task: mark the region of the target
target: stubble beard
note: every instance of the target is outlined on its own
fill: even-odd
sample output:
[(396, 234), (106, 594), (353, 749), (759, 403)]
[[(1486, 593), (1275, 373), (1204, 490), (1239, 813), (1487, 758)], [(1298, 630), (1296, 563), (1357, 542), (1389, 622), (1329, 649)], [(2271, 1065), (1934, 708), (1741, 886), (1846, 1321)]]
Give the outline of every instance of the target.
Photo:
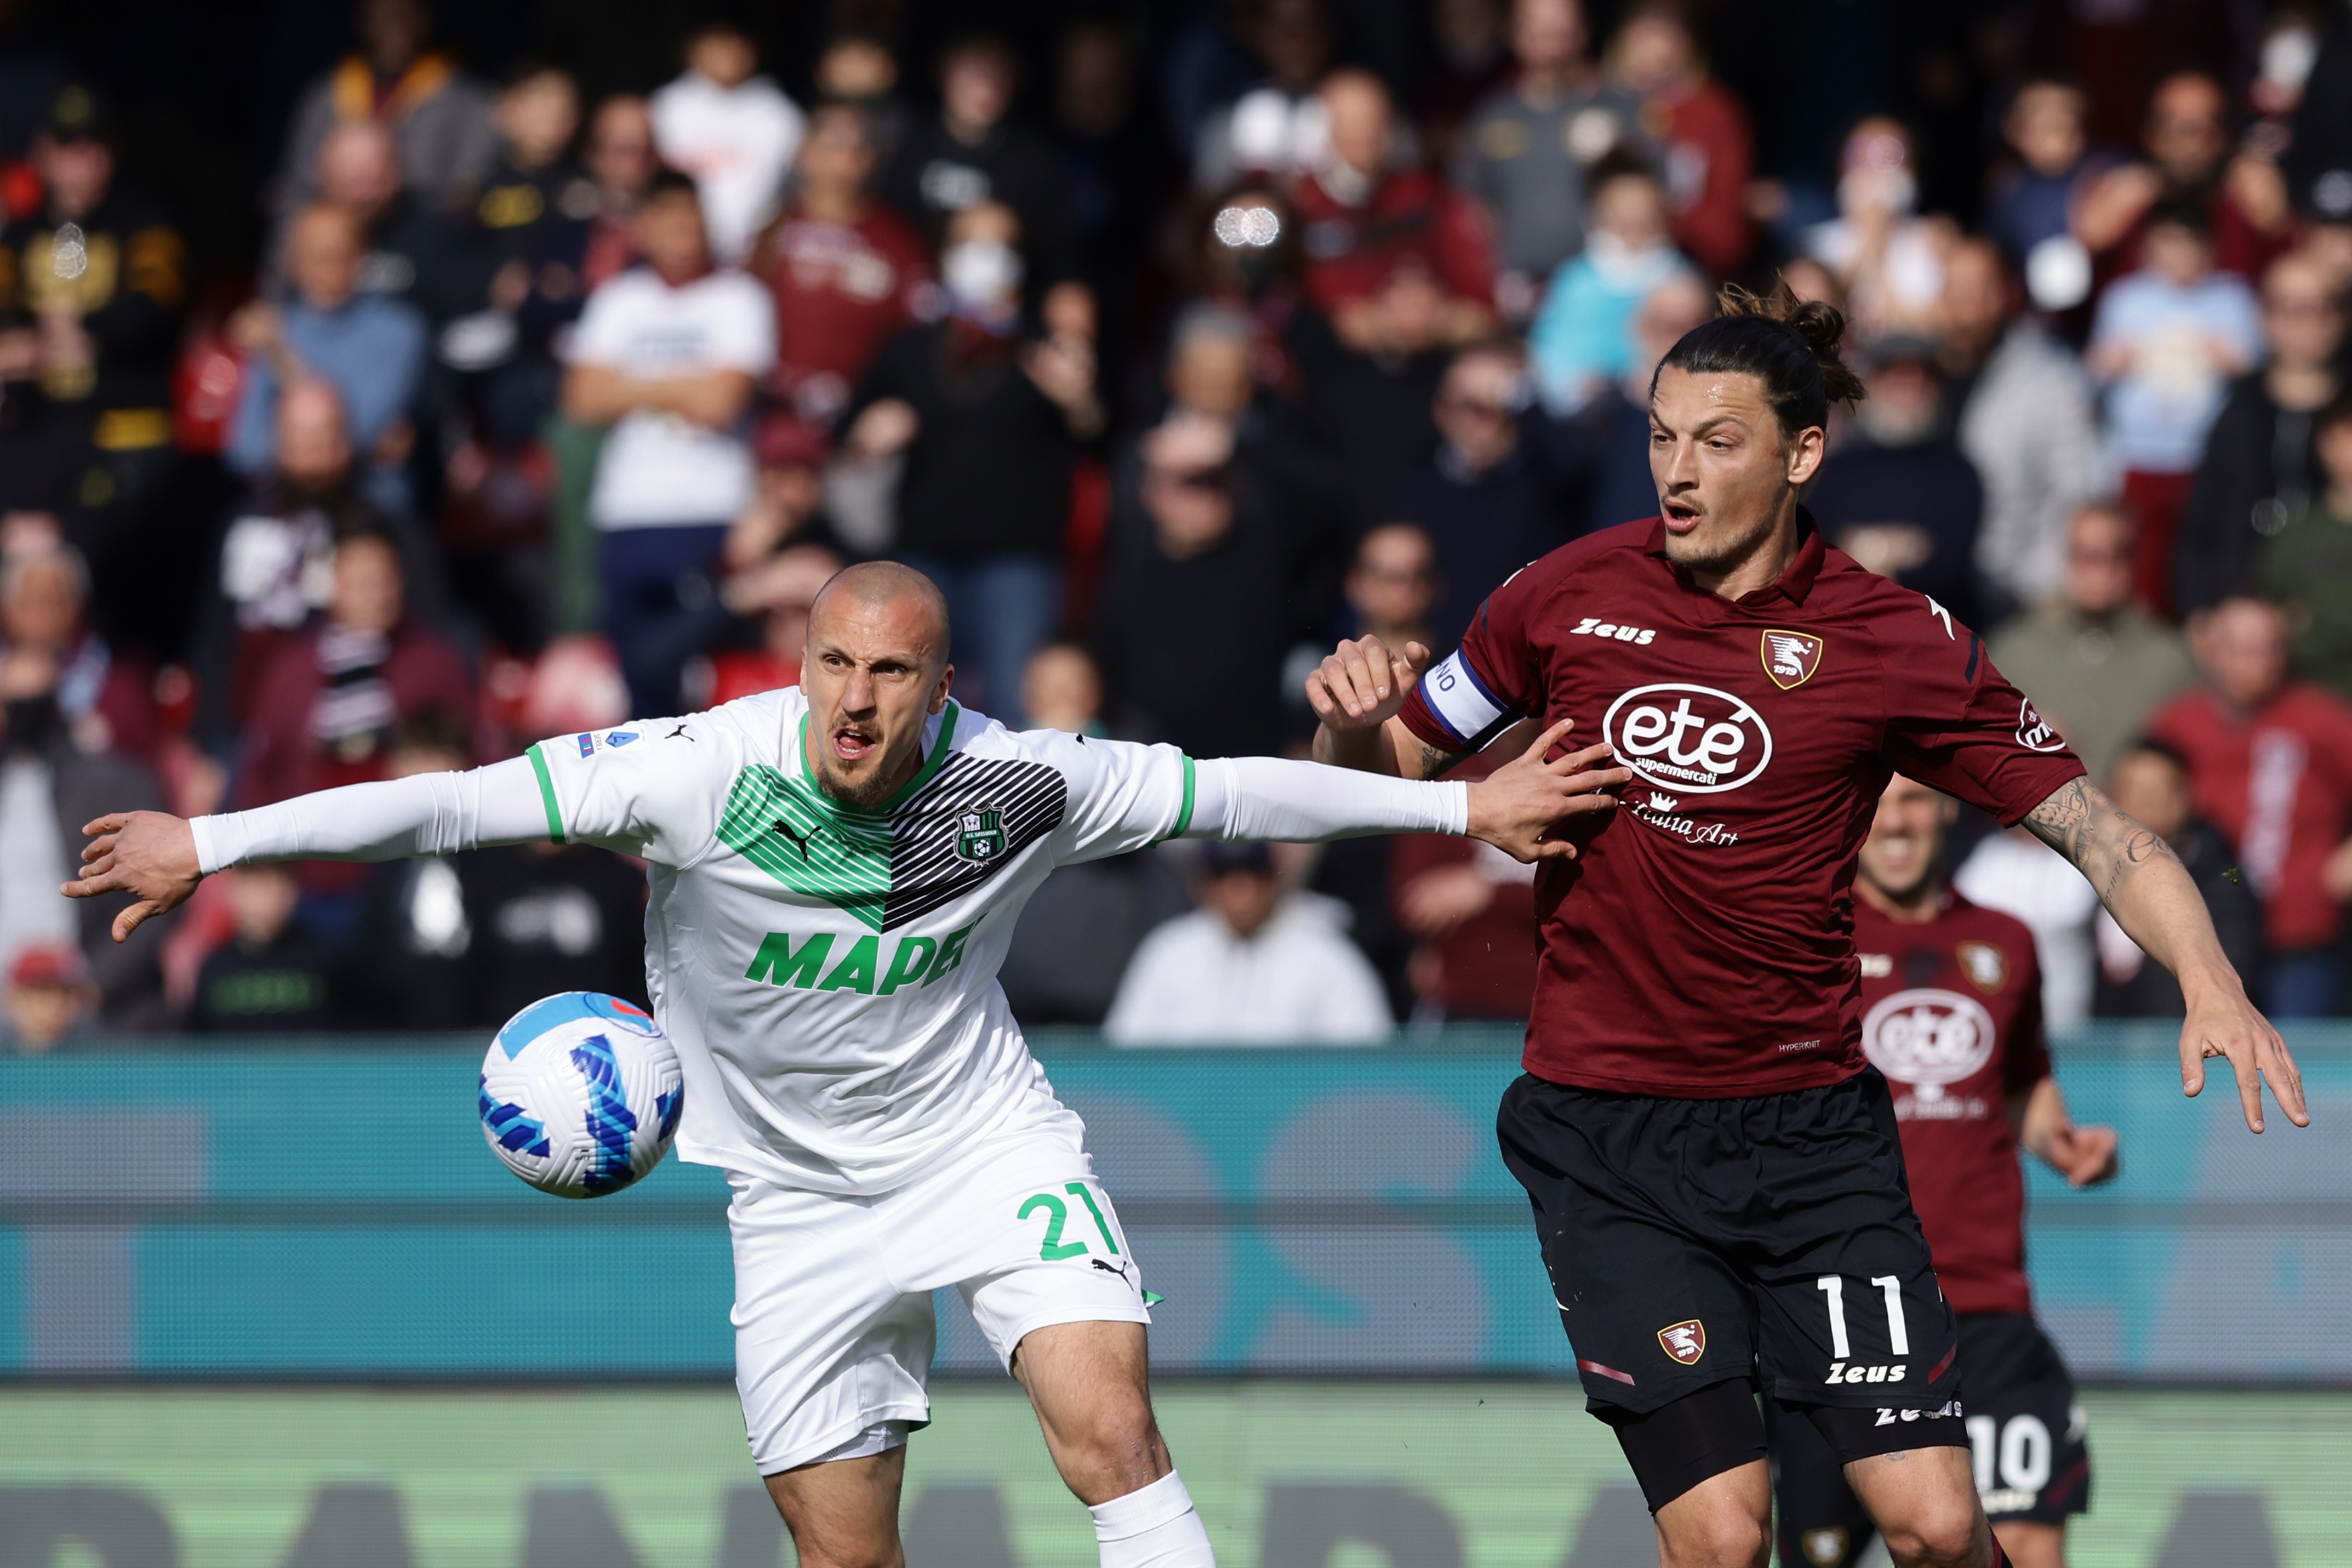
[(1727, 575), (1752, 558), (1764, 545), (1774, 531), (1778, 510), (1767, 508), (1746, 526), (1727, 525), (1712, 530), (1705, 527), (1681, 537), (1669, 531), (1665, 533), (1664, 552), (1669, 562), (1686, 570), (1716, 575)]
[(860, 810), (873, 810), (893, 793), (892, 779), (898, 770), (883, 761), (861, 775), (851, 777), (839, 771), (839, 763), (827, 752), (820, 751), (815, 763), (818, 781), (825, 793), (840, 804)]

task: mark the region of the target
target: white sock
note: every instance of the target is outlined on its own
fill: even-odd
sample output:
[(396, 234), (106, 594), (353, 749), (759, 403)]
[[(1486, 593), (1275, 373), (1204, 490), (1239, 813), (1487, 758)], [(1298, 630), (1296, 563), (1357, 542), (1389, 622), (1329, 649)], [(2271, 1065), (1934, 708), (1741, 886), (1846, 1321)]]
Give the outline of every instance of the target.
[(1214, 1568), (1214, 1558), (1204, 1526), (1178, 1473), (1173, 1472), (1139, 1490), (1090, 1508), (1099, 1545), (1101, 1568)]

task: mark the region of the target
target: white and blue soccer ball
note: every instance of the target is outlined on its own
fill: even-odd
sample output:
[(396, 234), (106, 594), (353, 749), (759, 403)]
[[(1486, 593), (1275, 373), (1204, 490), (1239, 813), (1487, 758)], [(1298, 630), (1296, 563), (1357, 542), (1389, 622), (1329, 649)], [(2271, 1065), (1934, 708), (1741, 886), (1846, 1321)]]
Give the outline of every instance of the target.
[(655, 1168), (673, 1142), (683, 1100), (681, 1072), (675, 1051), (647, 1012), (623, 999), (593, 992), (569, 992), (526, 1006), (501, 1028), (485, 1058), (479, 1083), (479, 1110), (486, 1139), (497, 1157), (520, 1178), (542, 1191), (570, 1198), (595, 1197), (629, 1186)]

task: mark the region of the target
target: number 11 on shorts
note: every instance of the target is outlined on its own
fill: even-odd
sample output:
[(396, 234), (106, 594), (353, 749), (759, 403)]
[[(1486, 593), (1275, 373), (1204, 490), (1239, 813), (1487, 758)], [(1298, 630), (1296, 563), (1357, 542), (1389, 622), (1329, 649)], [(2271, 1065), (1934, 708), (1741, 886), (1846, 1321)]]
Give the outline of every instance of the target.
[[(1833, 1359), (1841, 1364), (1850, 1360), (1852, 1353), (1844, 1307), (1843, 1278), (1834, 1275), (1819, 1277), (1816, 1286), (1827, 1298)], [(1882, 1290), (1886, 1312), (1891, 1352), (1895, 1358), (1907, 1358), (1910, 1352), (1898, 1276), (1872, 1277), (1869, 1283)], [(1864, 1380), (1860, 1378), (1842, 1378), (1843, 1364), (1831, 1373), (1830, 1382)]]

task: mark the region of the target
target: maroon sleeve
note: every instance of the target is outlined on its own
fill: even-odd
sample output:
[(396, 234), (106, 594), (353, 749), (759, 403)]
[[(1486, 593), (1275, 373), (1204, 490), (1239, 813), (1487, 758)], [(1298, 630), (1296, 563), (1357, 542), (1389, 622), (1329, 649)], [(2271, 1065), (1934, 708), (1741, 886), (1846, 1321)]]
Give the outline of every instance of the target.
[(1448, 189), (1441, 189), (1438, 198), (1440, 209), (1438, 263), (1444, 282), (1451, 292), (1491, 307), (1496, 268), (1489, 227), (1484, 209), (1471, 200)]
[(1885, 755), (1893, 769), (1994, 815), (2005, 826), (2016, 825), (2057, 789), (2085, 773), (2085, 768), (2029, 700), (1993, 667), (1980, 638), (1925, 597), (1908, 594), (1878, 624), (1885, 692)]

